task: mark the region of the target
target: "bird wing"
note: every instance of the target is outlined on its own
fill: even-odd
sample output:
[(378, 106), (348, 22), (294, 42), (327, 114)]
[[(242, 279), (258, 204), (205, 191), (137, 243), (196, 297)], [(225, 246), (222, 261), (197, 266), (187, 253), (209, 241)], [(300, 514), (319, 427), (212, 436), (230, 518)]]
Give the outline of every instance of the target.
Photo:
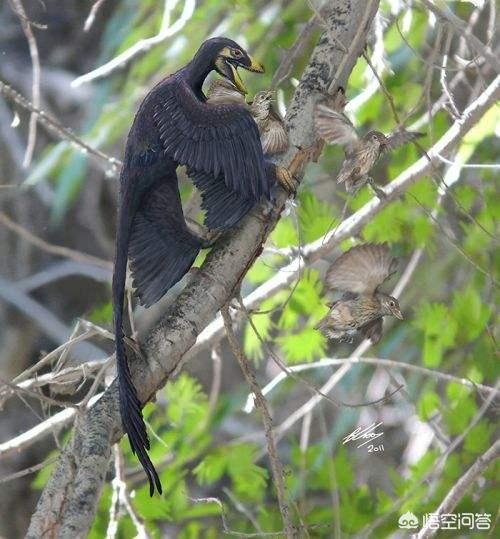
[(329, 144), (338, 144), (344, 146), (346, 152), (350, 153), (359, 142), (359, 138), (353, 125), (347, 117), (342, 113), (336, 111), (323, 103), (319, 103), (315, 105), (314, 117), (315, 127), (318, 135)]
[(388, 141), (387, 145), (382, 147), (386, 151), (390, 151), (396, 148), (414, 140), (421, 137), (425, 136), (425, 134), (420, 132), (415, 132), (407, 131), (403, 129), (396, 129), (387, 137)]
[(199, 99), (184, 80), (175, 80), (162, 87), (153, 111), (153, 120), (158, 130), (164, 152), (179, 164), (185, 165), (192, 170), (210, 175), (216, 183), (222, 178), (228, 188), (256, 201), (263, 195), (269, 198), (271, 182), (267, 174), (258, 128), (248, 109), (244, 106), (233, 104), (210, 105)]
[(267, 128), (264, 133), (261, 134), (262, 147), (265, 155), (272, 155), (286, 151), (289, 145), (288, 134), (282, 120), (271, 115)]
[(373, 294), (380, 285), (391, 275), (397, 270), (397, 259), (392, 257), (388, 244), (367, 244), (356, 246), (350, 249), (333, 262), (327, 273), (326, 278), (327, 286), (332, 289), (359, 294)]
[(361, 327), (360, 330), (364, 337), (364, 338), (372, 340), (372, 344), (375, 344), (379, 342), (382, 336), (383, 330), (383, 322), (382, 318), (378, 318)]

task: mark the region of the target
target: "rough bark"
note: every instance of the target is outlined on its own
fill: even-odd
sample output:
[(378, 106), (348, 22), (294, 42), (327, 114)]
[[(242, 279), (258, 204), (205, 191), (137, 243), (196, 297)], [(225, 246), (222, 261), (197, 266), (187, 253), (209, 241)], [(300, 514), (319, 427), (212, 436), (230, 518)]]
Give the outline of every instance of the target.
[[(183, 357), (195, 342), (198, 335), (214, 318), (217, 313), (232, 297), (242, 278), (260, 252), (265, 241), (279, 219), (287, 197), (281, 190), (273, 208), (259, 208), (245, 220), (243, 225), (214, 248), (201, 268), (179, 296), (168, 312), (152, 331), (143, 346), (147, 361), (137, 358), (132, 364), (133, 376), (143, 402), (151, 400), (168, 379), (177, 374), (184, 364)], [(28, 538), (85, 537), (93, 521), (108, 465), (112, 445), (123, 435), (119, 413), (117, 386), (115, 382), (91, 409), (77, 420), (71, 440), (63, 450), (54, 471), (41, 496), (27, 534)], [(350, 73), (363, 49), (370, 24), (378, 8), (378, 0), (336, 0), (329, 3), (323, 14), (326, 30), (316, 46), (289, 108), (287, 119), (291, 141), (291, 149), (279, 162), (286, 167), (298, 156), (297, 146), (307, 147), (316, 142), (312, 121), (312, 104), (328, 89), (333, 92), (339, 86), (345, 87)]]

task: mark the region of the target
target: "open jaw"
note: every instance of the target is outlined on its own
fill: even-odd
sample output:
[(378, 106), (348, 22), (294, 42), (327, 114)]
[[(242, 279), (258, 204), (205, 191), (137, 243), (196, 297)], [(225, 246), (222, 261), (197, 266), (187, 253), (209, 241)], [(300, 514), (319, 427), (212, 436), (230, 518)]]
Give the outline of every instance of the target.
[(264, 73), (264, 67), (258, 62), (254, 58), (249, 57), (250, 61), (250, 65), (246, 65), (242, 63), (238, 63), (236, 64), (230, 61), (227, 62), (231, 70), (232, 77), (232, 81), (241, 93), (247, 94), (248, 92), (238, 72), (238, 67), (241, 67), (246, 70), (257, 73)]

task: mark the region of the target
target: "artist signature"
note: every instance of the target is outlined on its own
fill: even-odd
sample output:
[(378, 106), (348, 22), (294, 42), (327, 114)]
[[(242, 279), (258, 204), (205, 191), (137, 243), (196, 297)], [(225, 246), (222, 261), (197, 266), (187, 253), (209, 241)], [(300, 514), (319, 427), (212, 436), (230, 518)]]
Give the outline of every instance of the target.
[(383, 422), (373, 423), (368, 427), (364, 428), (360, 427), (357, 428), (347, 436), (343, 440), (343, 445), (351, 441), (364, 440), (361, 444), (356, 447), (360, 448), (371, 441), (375, 440), (380, 437), (383, 436), (384, 432), (375, 432), (377, 428), (381, 426)]

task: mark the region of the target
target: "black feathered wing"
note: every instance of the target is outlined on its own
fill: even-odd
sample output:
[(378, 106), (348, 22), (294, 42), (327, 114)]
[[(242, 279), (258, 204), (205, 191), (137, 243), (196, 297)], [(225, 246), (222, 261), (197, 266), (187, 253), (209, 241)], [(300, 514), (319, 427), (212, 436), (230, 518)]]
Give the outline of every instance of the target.
[(153, 117), (165, 153), (177, 163), (187, 166), (189, 175), (201, 191), (207, 213), (206, 225), (212, 228), (224, 228), (236, 224), (262, 196), (269, 199), (272, 180), (266, 165), (257, 125), (246, 106), (234, 104), (208, 104), (198, 99), (184, 81), (180, 80), (163, 89), (162, 100), (155, 106)]

